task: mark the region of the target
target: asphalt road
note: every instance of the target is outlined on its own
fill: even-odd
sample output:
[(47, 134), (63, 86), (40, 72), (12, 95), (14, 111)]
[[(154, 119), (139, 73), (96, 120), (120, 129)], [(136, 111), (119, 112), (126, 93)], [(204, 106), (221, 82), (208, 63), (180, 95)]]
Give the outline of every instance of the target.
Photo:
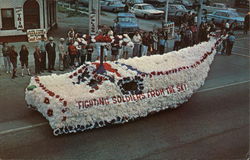
[(53, 136), (52, 131), (47, 122), (38, 112), (28, 109), (25, 104), (24, 97), (24, 90), (29, 82), (29, 77), (19, 78), (12, 80), (5, 74), (1, 73), (0, 80), (0, 159), (58, 159), (115, 160), (119, 159), (124, 160), (136, 159), (141, 160), (147, 159), (152, 160), (178, 159), (182, 160), (191, 159), (219, 159), (245, 159), (249, 150), (249, 86), (250, 82), (249, 73), (249, 36), (239, 35), (236, 41), (232, 56), (225, 56), (217, 55), (212, 65), (207, 79), (204, 86), (196, 93), (191, 98), (188, 102), (173, 110), (168, 110), (121, 125), (115, 125), (111, 126), (75, 134), (64, 135), (57, 137)]

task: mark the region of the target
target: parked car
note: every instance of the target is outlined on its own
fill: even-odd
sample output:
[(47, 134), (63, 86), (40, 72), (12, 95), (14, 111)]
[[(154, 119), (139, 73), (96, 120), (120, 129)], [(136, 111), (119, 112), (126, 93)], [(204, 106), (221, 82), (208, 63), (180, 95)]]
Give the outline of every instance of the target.
[(170, 4), (179, 4), (185, 6), (185, 8), (190, 10), (193, 9), (193, 3), (189, 0), (170, 0), (170, 2), (169, 0)]
[(225, 4), (221, 3), (214, 3), (210, 6), (208, 6), (204, 5), (203, 8), (203, 13), (213, 13), (214, 11), (221, 10), (227, 10), (236, 11), (236, 9), (230, 8), (228, 8)]
[(166, 4), (166, 0), (144, 0), (145, 3), (151, 4), (156, 7), (159, 7)]
[[(188, 11), (185, 7), (185, 6), (177, 4), (169, 4), (168, 9), (168, 15), (175, 15), (177, 11), (181, 11), (185, 13), (189, 12)], [(165, 12), (165, 3), (164, 5), (158, 8), (156, 8)]]
[(217, 10), (219, 11), (215, 11), (211, 14), (208, 14), (207, 16), (208, 20), (214, 19), (214, 22), (217, 24), (221, 24), (223, 20), (225, 21), (229, 20), (229, 22), (230, 24), (234, 22), (235, 20), (237, 23), (237, 25), (239, 29), (242, 29), (244, 25), (244, 17), (239, 16), (239, 14), (237, 12), (229, 10)]
[(160, 10), (158, 10), (151, 5), (151, 4), (144, 3), (142, 4), (136, 4), (132, 7), (130, 8), (130, 12), (136, 15), (137, 16), (142, 17), (146, 19), (153, 18), (163, 18), (164, 12)]
[(117, 14), (117, 18), (115, 20), (114, 31), (119, 34), (129, 33), (133, 33), (137, 30), (139, 30), (138, 20), (136, 18), (134, 14), (130, 13), (123, 13), (121, 12)]
[(104, 0), (106, 1), (101, 1), (101, 9), (106, 11), (117, 12), (124, 11), (125, 6), (121, 1), (113, 0)]
[[(145, 2), (142, 0), (127, 0), (125, 1), (129, 4), (128, 5), (132, 7), (133, 6), (136, 4), (141, 4)], [(124, 1), (124, 3), (125, 3), (125, 2)]]

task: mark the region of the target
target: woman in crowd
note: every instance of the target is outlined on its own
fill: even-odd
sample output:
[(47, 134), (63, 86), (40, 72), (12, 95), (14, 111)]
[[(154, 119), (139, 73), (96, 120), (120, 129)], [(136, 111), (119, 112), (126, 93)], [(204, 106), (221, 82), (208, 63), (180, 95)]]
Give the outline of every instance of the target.
[(11, 73), (11, 69), (10, 54), (10, 47), (9, 47), (7, 42), (4, 42), (3, 45), (2, 51), (4, 60), (4, 64), (6, 72), (7, 73)]
[(31, 75), (30, 72), (28, 65), (28, 60), (29, 52), (26, 46), (27, 45), (23, 45), (22, 44), (21, 49), (19, 53), (20, 57), (19, 59), (21, 63), (22, 70), (22, 74), (21, 74), (23, 78), (24, 74), (24, 65), (26, 67), (29, 77)]
[(17, 65), (17, 59), (18, 55), (16, 51), (15, 52), (15, 47), (13, 46), (11, 46), (10, 51), (10, 55), (9, 53), (11, 64), (12, 62), (13, 70), (12, 79), (16, 78), (17, 76), (16, 77)]
[(41, 52), (39, 47), (35, 47), (35, 51), (33, 55), (34, 55), (35, 65), (35, 74), (40, 74), (41, 72), (41, 65), (42, 59)]

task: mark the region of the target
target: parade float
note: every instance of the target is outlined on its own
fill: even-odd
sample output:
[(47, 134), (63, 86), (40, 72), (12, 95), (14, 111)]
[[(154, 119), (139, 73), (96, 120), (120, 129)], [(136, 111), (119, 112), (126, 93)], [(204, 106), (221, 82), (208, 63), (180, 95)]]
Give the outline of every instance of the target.
[(54, 135), (73, 133), (101, 127), (111, 124), (115, 124), (124, 123), (136, 119), (140, 117), (144, 117), (153, 112), (157, 112), (171, 108), (175, 108), (189, 99), (204, 83), (209, 71), (212, 62), (216, 53), (216, 48), (222, 40), (211, 37), (210, 41), (201, 43), (200, 44), (177, 51), (173, 51), (162, 55), (156, 55), (131, 58), (127, 60), (123, 59), (113, 62), (108, 61), (104, 63), (100, 62), (87, 63), (81, 66), (72, 72), (60, 75), (54, 74), (47, 76), (36, 76), (31, 78), (30, 83), (27, 88), (25, 97), (28, 107), (35, 109), (41, 113), (48, 121), (53, 131)]

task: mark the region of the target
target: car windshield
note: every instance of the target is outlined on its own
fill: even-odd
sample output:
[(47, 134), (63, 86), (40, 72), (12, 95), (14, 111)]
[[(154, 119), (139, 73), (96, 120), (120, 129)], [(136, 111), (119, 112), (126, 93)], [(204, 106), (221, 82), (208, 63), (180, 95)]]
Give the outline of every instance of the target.
[(183, 0), (183, 4), (186, 5), (192, 5), (191, 1), (187, 0)]
[(155, 8), (151, 5), (145, 5), (141, 7), (143, 8), (141, 9), (148, 10), (153, 9)]
[(136, 23), (137, 19), (136, 21), (136, 18), (132, 17), (118, 17), (118, 22), (125, 22)]
[(144, 2), (141, 0), (134, 0), (134, 3), (138, 3), (139, 4)]
[(231, 17), (240, 17), (238, 13), (236, 12), (230, 12), (229, 15)]
[(114, 1), (110, 2), (110, 5), (120, 5), (122, 3), (119, 1)]
[(185, 6), (181, 5), (177, 5), (177, 8), (180, 10), (186, 10)]

